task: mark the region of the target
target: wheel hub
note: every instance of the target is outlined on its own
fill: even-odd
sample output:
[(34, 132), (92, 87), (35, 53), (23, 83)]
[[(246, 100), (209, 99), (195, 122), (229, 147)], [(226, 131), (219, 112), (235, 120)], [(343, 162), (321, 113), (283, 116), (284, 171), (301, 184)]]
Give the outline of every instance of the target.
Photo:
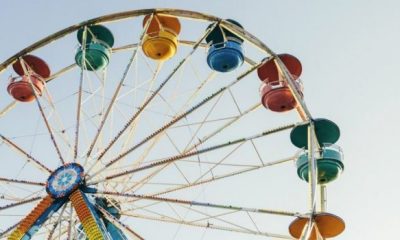
[(46, 186), (46, 192), (54, 198), (60, 198), (67, 197), (75, 190), (84, 183), (84, 170), (82, 166), (76, 163), (70, 163), (62, 166), (58, 168), (52, 173), (48, 179)]

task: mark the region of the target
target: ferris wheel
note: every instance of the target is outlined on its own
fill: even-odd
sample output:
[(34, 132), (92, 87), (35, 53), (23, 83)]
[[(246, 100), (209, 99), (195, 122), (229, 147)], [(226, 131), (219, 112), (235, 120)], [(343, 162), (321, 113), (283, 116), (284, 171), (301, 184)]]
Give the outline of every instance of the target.
[[(291, 54), (276, 54), (238, 22), (191, 11), (171, 9), (145, 9), (107, 15), (86, 21), (61, 30), (25, 48), (1, 64), (3, 94), (0, 94), (0, 157), (3, 165), (0, 171), (0, 238), (13, 240), (28, 239), (162, 239), (165, 233), (185, 228), (193, 239), (214, 239), (208, 232), (228, 233), (231, 239), (252, 239), (257, 237), (277, 239), (322, 239), (335, 237), (344, 231), (345, 223), (341, 218), (327, 211), (326, 186), (339, 176), (344, 169), (342, 149), (336, 144), (340, 135), (339, 126), (327, 119), (313, 117), (305, 104), (301, 62)], [(308, 192), (289, 200), (287, 191), (304, 192), (304, 189), (280, 189), (280, 185), (294, 180), (308, 184)], [(263, 204), (256, 200), (269, 193)], [(299, 210), (294, 202), (305, 203)], [(265, 188), (267, 183), (277, 187)], [(271, 168), (266, 174), (263, 169)]]

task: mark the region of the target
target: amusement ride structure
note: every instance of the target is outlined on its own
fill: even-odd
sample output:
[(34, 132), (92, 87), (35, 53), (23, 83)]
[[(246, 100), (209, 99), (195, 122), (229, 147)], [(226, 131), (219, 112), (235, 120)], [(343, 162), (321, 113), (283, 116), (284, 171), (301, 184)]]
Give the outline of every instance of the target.
[[(152, 221), (153, 226), (165, 223), (280, 239), (320, 239), (333, 238), (343, 232), (345, 225), (341, 218), (327, 211), (326, 185), (335, 180), (344, 169), (342, 149), (336, 145), (340, 135), (339, 126), (327, 119), (313, 117), (305, 104), (301, 78), (302, 66), (298, 58), (290, 54), (277, 54), (245, 29), (239, 22), (190, 11), (170, 9), (144, 9), (113, 14), (92, 19), (61, 30), (29, 46), (0, 64), (0, 72), (7, 72), (11, 75), (4, 87), (3, 107), (0, 111), (0, 156), (3, 162), (0, 178), (1, 190), (0, 223), (2, 239), (16, 240), (39, 239), (156, 239), (157, 226), (142, 234), (130, 220)], [(281, 178), (296, 176), (308, 184), (309, 189), (307, 210), (303, 212), (237, 206), (229, 202), (221, 203), (198, 201), (194, 192), (204, 186), (254, 173), (263, 168), (291, 163), (296, 166)], [(268, 144), (263, 140), (291, 129), (286, 142), (290, 142), (300, 150), (286, 158), (269, 160), (262, 148)], [(261, 229), (255, 215), (268, 215), (289, 221), (286, 232), (277, 233)], [(269, 152), (278, 152), (279, 139), (267, 148)], [(257, 183), (243, 182), (247, 187), (265, 191)], [(253, 226), (248, 228), (240, 224), (243, 218), (251, 219)], [(244, 213), (237, 218), (238, 222), (223, 217)], [(279, 122), (286, 122), (282, 125), (264, 128)], [(242, 195), (241, 198), (252, 200), (252, 196)], [(241, 195), (239, 186), (236, 194)]]

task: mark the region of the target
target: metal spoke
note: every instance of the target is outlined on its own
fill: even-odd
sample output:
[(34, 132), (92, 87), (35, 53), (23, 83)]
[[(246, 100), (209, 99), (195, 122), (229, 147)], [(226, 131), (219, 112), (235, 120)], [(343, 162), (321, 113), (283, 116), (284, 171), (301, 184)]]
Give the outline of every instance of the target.
[(47, 83), (53, 80), (70, 71), (76, 67), (78, 65), (75, 63), (72, 64), (62, 69), (48, 77), (49, 78), (47, 78), (43, 80)]
[[(125, 80), (131, 68), (132, 64), (136, 57), (138, 51), (137, 48), (135, 48), (130, 59), (121, 79), (115, 91), (110, 103), (107, 108), (106, 112), (104, 114), (102, 119), (95, 136), (91, 144), (87, 153), (87, 157), (89, 157), (101, 133), (107, 119), (122, 87)], [(146, 32), (150, 24), (151, 20), (154, 16), (152, 14), (149, 19), (148, 19), (144, 28), (140, 36), (140, 40), (139, 41), (141, 46), (141, 44), (144, 38)]]
[[(237, 101), (232, 92), (230, 88), (229, 91), (229, 93), (240, 115), (241, 113), (242, 115), (242, 112)], [(256, 153), (261, 163), (264, 164), (264, 163), (260, 154), (253, 140), (249, 141), (251, 142), (252, 146)]]
[[(207, 136), (205, 137), (196, 144), (189, 148), (184, 151), (183, 154), (187, 153), (211, 138), (216, 135), (224, 129), (231, 125), (241, 118), (243, 115), (247, 114), (261, 106), (261, 102), (251, 107), (240, 115), (224, 125), (222, 127), (211, 133)], [(251, 73), (267, 61), (266, 58), (259, 63), (257, 64), (253, 64), (252, 67), (245, 72), (239, 75), (236, 80), (229, 85), (228, 85), (226, 89), (228, 89), (236, 83)], [(166, 164), (161, 168), (155, 171), (149, 175), (144, 179), (144, 181), (149, 180), (152, 178), (168, 166), (170, 164)]]
[(9, 204), (2, 206), (0, 206), (0, 211), (11, 208), (22, 205), (34, 202), (38, 200), (41, 200), (43, 197), (38, 196), (40, 197), (35, 197), (21, 201), (14, 203)]
[(84, 72), (86, 69), (86, 50), (87, 30), (87, 26), (85, 26), (83, 31), (82, 38), (81, 51), (82, 49), (82, 59), (83, 59), (81, 68), (79, 86), (78, 94), (77, 109), (76, 117), (75, 134), (75, 141), (73, 155), (73, 161), (75, 162), (77, 158), (78, 153), (79, 137), (80, 124), (81, 114), (82, 98), (83, 88)]
[[(22, 201), (28, 198), (35, 196), (39, 196), (44, 190), (44, 188), (40, 188), (39, 190), (35, 191), (32, 192), (32, 191), (22, 188), (16, 185), (15, 184), (14, 188), (17, 189), (27, 192), (29, 194), (23, 197), (17, 197), (14, 195), (7, 195), (4, 193), (0, 195), (0, 198), (3, 199), (13, 201)], [(6, 191), (4, 192), (12, 192), (9, 194), (14, 194), (14, 191), (13, 191), (9, 189), (5, 186), (2, 186), (6, 188)]]
[(44, 110), (40, 102), (31, 78), (31, 70), (28, 71), (27, 67), (29, 67), (24, 61), (21, 57), (19, 60), (21, 65), (24, 72), (28, 77), (30, 86), (33, 93), (35, 97), (35, 99), (41, 115), (48, 131), (52, 142), (54, 146), (60, 160), (62, 164), (65, 164), (65, 162), (55, 138), (54, 135), (53, 131), (44, 112)]
[(62, 223), (61, 226), (60, 225), (59, 230), (57, 234), (54, 238), (55, 239), (61, 240), (61, 237), (65, 234), (67, 234), (68, 228), (69, 227), (62, 227)]
[(67, 206), (67, 204), (64, 204), (58, 217), (54, 224), (52, 226), (50, 230), (49, 234), (47, 238), (49, 240), (51, 240), (53, 235), (55, 232), (55, 231), (60, 224), (62, 219), (62, 217)]
[(248, 228), (232, 222), (221, 218), (221, 216), (224, 216), (232, 214), (238, 212), (238, 210), (228, 211), (230, 212), (220, 214), (212, 215), (205, 213), (190, 207), (183, 206), (183, 208), (187, 209), (191, 211), (199, 214), (205, 217), (203, 217), (203, 218), (191, 221), (189, 222), (197, 222), (205, 220), (209, 220), (213, 219), (224, 223), (243, 230), (252, 231), (254, 231)]
[(44, 170), (49, 173), (52, 173), (52, 171), (42, 163), (33, 157), (28, 153), (9, 139), (1, 134), (0, 133), (0, 138), (6, 143), (18, 152), (23, 155), (27, 158), (29, 162), (31, 161), (42, 170)]
[(30, 181), (25, 180), (11, 179), (0, 177), (0, 182), (15, 183), (29, 185), (44, 186), (47, 184), (43, 183)]
[(212, 173), (212, 172), (216, 167), (220, 166), (220, 164), (228, 158), (234, 153), (242, 146), (243, 146), (244, 142), (243, 142), (239, 144), (233, 149), (225, 155), (222, 159), (217, 162), (204, 173), (196, 179), (193, 183), (195, 183), (199, 181), (204, 178), (207, 174)]
[(139, 214), (134, 214), (124, 213), (123, 215), (125, 216), (137, 218), (144, 219), (161, 222), (166, 222), (170, 223), (186, 225), (196, 227), (206, 228), (220, 230), (231, 232), (245, 233), (248, 234), (263, 236), (276, 238), (281, 239), (293, 239), (292, 237), (279, 234), (270, 233), (266, 232), (262, 232), (247, 230), (242, 229), (223, 226), (218, 225), (209, 223), (192, 223), (187, 221), (173, 220), (167, 218), (146, 216)]
[[(127, 135), (127, 136), (122, 146), (121, 151), (121, 152), (126, 151), (128, 144), (131, 140), (132, 139), (136, 128), (137, 128), (140, 118), (136, 118), (134, 122), (132, 123)], [(153, 74), (153, 76), (150, 82), (146, 96), (143, 98), (145, 99), (144, 102), (146, 102), (149, 96), (154, 83), (162, 67), (162, 62), (160, 63), (158, 63), (157, 68)], [(152, 144), (153, 146), (157, 143), (157, 139), (160, 139), (161, 136), (160, 136), (154, 140)], [(140, 159), (144, 159), (145, 158), (144, 154), (143, 156), (139, 158), (138, 162), (140, 162)], [(148, 148), (148, 151), (152, 150), (150, 149), (152, 148)], [(87, 171), (90, 172), (91, 168)]]
[(151, 194), (149, 195), (153, 196), (156, 196), (176, 191), (196, 186), (212, 182), (226, 178), (239, 175), (245, 173), (246, 173), (270, 166), (271, 166), (292, 161), (297, 158), (294, 155), (293, 157), (287, 158), (272, 162), (264, 164), (265, 165), (256, 166), (236, 171), (221, 175), (213, 176), (207, 179), (184, 185), (172, 188), (159, 192)]
[[(195, 149), (216, 135), (236, 122), (242, 117), (257, 109), (261, 104), (262, 103), (257, 103), (245, 111), (240, 115), (235, 117), (217, 129), (201, 139), (195, 144), (185, 150), (182, 154), (187, 153)], [(167, 167), (170, 164), (166, 164), (160, 168), (150, 174), (140, 181), (142, 185), (153, 178), (157, 174)], [(130, 188), (131, 189), (137, 186), (139, 184), (137, 184)]]
[(260, 230), (252, 216), (251, 216), (249, 212), (246, 212), (247, 215), (253, 224), (253, 225), (258, 232), (260, 232)]
[(91, 185), (107, 180), (123, 176), (148, 169), (162, 165), (168, 164), (181, 159), (197, 155), (216, 150), (229, 146), (254, 139), (255, 139), (292, 128), (296, 126), (296, 124), (291, 124), (280, 127), (268, 130), (258, 134), (251, 136), (234, 140), (221, 144), (202, 149), (189, 152), (171, 157), (155, 162), (150, 163), (146, 165), (129, 170), (109, 176), (102, 180), (94, 181), (87, 184)]
[[(197, 129), (193, 135), (192, 133), (192, 136), (189, 142), (185, 148), (186, 150), (188, 146), (191, 142), (192, 142), (200, 129), (203, 125), (203, 124), (208, 118), (215, 108), (216, 106), (219, 102), (223, 95), (221, 93), (217, 99), (208, 112), (202, 122)], [(178, 148), (175, 143), (169, 135), (169, 134), (165, 132), (167, 136), (167, 138), (171, 143), (179, 154), (183, 154), (182, 153)], [(189, 182), (187, 178), (184, 174), (182, 170), (180, 169), (176, 163), (173, 163), (175, 167), (185, 180), (188, 184)], [(202, 88), (205, 84), (207, 82), (214, 76), (213, 72), (209, 77), (207, 77), (205, 81), (201, 83), (201, 84), (198, 88), (198, 90)], [(197, 91), (189, 98), (189, 102), (197, 92)], [(166, 103), (168, 102), (163, 98)]]
[(53, 111), (54, 114), (59, 126), (58, 127), (62, 129), (61, 131), (57, 131), (56, 134), (57, 134), (63, 139), (65, 144), (69, 147), (71, 148), (71, 151), (73, 151), (72, 148), (72, 144), (70, 142), (68, 134), (64, 130), (66, 129), (56, 108), (56, 106), (48, 89), (47, 86), (46, 82), (44, 82), (44, 86), (45, 94), (47, 98), (47, 101)]
[(222, 219), (221, 218), (221, 217), (229, 215), (231, 215), (238, 212), (237, 210), (229, 211), (217, 214), (210, 215), (194, 209), (195, 208), (187, 207), (186, 206), (182, 208), (184, 208), (188, 210), (199, 214), (206, 217), (197, 218), (199, 219), (190, 220), (191, 223), (201, 222), (207, 220), (207, 221), (213, 219), (220, 221), (221, 221), (230, 225), (234, 225), (233, 226), (245, 229), (249, 229), (247, 228), (245, 228), (224, 220)]
[(186, 149), (186, 152), (191, 151), (193, 150), (221, 132), (239, 120), (244, 116), (250, 113), (255, 110), (262, 105), (260, 104), (262, 103), (257, 103), (249, 108), (240, 115), (234, 118), (219, 128), (209, 134), (203, 138), (199, 140), (198, 141), (198, 142), (190, 147), (191, 148)]
[(212, 27), (208, 29), (205, 33), (198, 41), (193, 47), (190, 53), (184, 58), (183, 58), (170, 74), (168, 76), (159, 86), (145, 102), (139, 109), (125, 125), (123, 128), (117, 135), (107, 146), (100, 154), (97, 160), (99, 161), (106, 153), (112, 146), (121, 136), (124, 132), (132, 123), (142, 112), (152, 100), (161, 90), (169, 81), (175, 74), (184, 64), (195, 51), (203, 40), (204, 40), (217, 24), (217, 21)]
[[(151, 139), (155, 136), (156, 136), (165, 131), (168, 127), (173, 125), (175, 123), (181, 119), (185, 117), (195, 110), (209, 101), (216, 96), (220, 94), (223, 90), (223, 89), (220, 90), (216, 92), (216, 93), (205, 99), (201, 102), (193, 107), (188, 111), (175, 117), (172, 121), (166, 124), (161, 128), (156, 131), (150, 135), (138, 144), (133, 147), (126, 152), (119, 156), (125, 156), (137, 148)], [(105, 167), (111, 166), (109, 165), (113, 164), (113, 161), (117, 161), (119, 160), (118, 158), (113, 160)]]
[(140, 142), (132, 147), (128, 150), (112, 160), (108, 163), (102, 168), (87, 178), (89, 180), (108, 167), (119, 161), (121, 159), (154, 137), (161, 133), (180, 120), (199, 108), (212, 99), (225, 91), (229, 89), (244, 78), (246, 76), (252, 72), (256, 69), (257, 69), (258, 64), (257, 66), (253, 67), (244, 73), (237, 77), (237, 79), (212, 94), (208, 97), (204, 99), (199, 103), (191, 108), (187, 111), (186, 112), (179, 115), (171, 121), (151, 134)]
[[(201, 163), (201, 164), (206, 165), (216, 165), (220, 166), (237, 167), (255, 167), (259, 165), (251, 164), (242, 164), (230, 163), (218, 162), (206, 161), (202, 160)], [(195, 164), (199, 164), (198, 160), (180, 160), (180, 162), (191, 163)]]
[[(205, 85), (214, 78), (216, 74), (215, 72), (211, 72), (206, 78), (207, 79), (203, 80), (193, 93), (191, 95), (183, 106), (180, 110), (179, 113), (180, 113), (185, 110), (187, 106), (191, 103)], [(138, 183), (130, 187), (129, 186), (129, 190), (138, 186), (138, 185), (142, 185), (153, 177), (159, 172), (163, 169), (160, 169), (155, 172), (149, 175), (144, 179), (142, 183)], [(165, 132), (168, 138), (175, 148), (177, 149), (178, 153), (182, 154), (176, 146), (169, 136), (165, 130)], [(148, 153), (144, 155), (142, 155), (142, 157), (135, 163), (137, 164), (141, 164), (144, 160)], [(169, 109), (173, 110), (171, 106), (168, 103)], [(158, 135), (158, 138), (161, 138), (162, 134)], [(151, 147), (154, 147), (156, 142), (152, 142), (155, 144)], [(170, 129), (174, 128), (171, 125)], [(173, 117), (176, 118), (177, 114)], [(188, 128), (190, 129), (189, 125)], [(148, 150), (150, 151), (151, 148)]]
[(135, 194), (123, 193), (107, 191), (97, 191), (95, 194), (115, 196), (132, 198), (137, 199), (144, 199), (148, 200), (165, 202), (181, 204), (192, 206), (197, 206), (215, 208), (232, 210), (239, 211), (259, 213), (266, 214), (271, 214), (285, 216), (289, 216), (294, 217), (301, 216), (301, 214), (297, 212), (293, 212), (273, 210), (267, 209), (249, 208), (230, 205), (225, 205), (209, 203), (204, 202), (192, 201), (168, 198), (145, 195)]
[(121, 228), (125, 229), (133, 238), (134, 239), (144, 240), (144, 238), (137, 233), (128, 226), (120, 221), (112, 215), (107, 211), (100, 206), (96, 204), (96, 208), (102, 213), (105, 218), (115, 225), (119, 226)]
[(193, 122), (185, 124), (178, 125), (170, 128), (171, 129), (173, 129), (187, 127), (203, 124), (218, 122), (229, 120), (236, 118), (236, 116), (231, 116), (233, 117), (226, 117), (215, 119), (207, 120), (205, 121)]
[(207, 113), (202, 121), (202, 122), (197, 128), (194, 133), (193, 133), (191, 138), (185, 147), (185, 152), (189, 147), (189, 146), (194, 140), (201, 128), (203, 127), (204, 123), (209, 117), (212, 114), (223, 95), (223, 93), (221, 93), (215, 102)]
[[(199, 183), (199, 181), (216, 167), (220, 165), (225, 165), (221, 162), (223, 161), (236, 151), (243, 143), (241, 143), (229, 153), (218, 162), (217, 163), (213, 162), (214, 163), (208, 162), (208, 164), (209, 164), (215, 165), (209, 169), (206, 173), (204, 173), (197, 179), (193, 182), (191, 183), (187, 181), (187, 184), (184, 185), (180, 184), (173, 184), (176, 185), (180, 185), (179, 188), (183, 188), (185, 186), (189, 187), (190, 186), (195, 186), (198, 181)], [(131, 190), (140, 184), (142, 186), (146, 184), (155, 174), (159, 173), (159, 171), (156, 171), (155, 173), (148, 176), (144, 179), (145, 180), (140, 181), (132, 187), (128, 189), (125, 190), (125, 192)], [(197, 164), (200, 162), (196, 161), (194, 162)], [(211, 179), (215, 179), (214, 175)], [(233, 165), (231, 164), (228, 166), (235, 166)], [(160, 169), (161, 171), (164, 167)], [(239, 166), (241, 167), (243, 167), (244, 166)], [(239, 165), (235, 165), (236, 166), (238, 166)], [(184, 161), (183, 159), (182, 162)], [(202, 164), (204, 163), (203, 161)], [(137, 188), (136, 191), (138, 190)]]
[(17, 102), (18, 101), (13, 101), (4, 108), (0, 111), (0, 117), (1, 117), (11, 110), (16, 106)]
[(162, 127), (157, 130), (129, 149), (110, 161), (102, 168), (90, 176), (88, 179), (89, 180), (94, 177), (99, 173), (117, 162), (147, 142), (163, 132), (168, 128), (180, 120), (188, 116), (188, 115), (196, 110), (223, 92), (228, 87), (224, 87), (219, 90), (213, 94), (206, 98), (196, 105), (191, 108), (187, 111), (179, 115), (169, 122)]

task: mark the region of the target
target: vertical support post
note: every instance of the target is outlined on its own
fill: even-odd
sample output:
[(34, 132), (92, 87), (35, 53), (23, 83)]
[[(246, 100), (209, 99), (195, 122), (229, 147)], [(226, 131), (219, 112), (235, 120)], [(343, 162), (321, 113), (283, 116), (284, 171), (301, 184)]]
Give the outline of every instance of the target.
[(308, 128), (308, 135), (307, 133), (308, 141), (308, 162), (309, 170), (308, 174), (309, 184), (309, 200), (310, 218), (308, 224), (306, 225), (301, 237), (302, 240), (308, 240), (311, 234), (314, 227), (314, 215), (316, 211), (317, 199), (316, 193), (317, 187), (317, 167), (315, 155), (315, 131), (314, 122), (310, 121)]
[(321, 185), (320, 188), (320, 205), (321, 203), (320, 210), (322, 212), (326, 212), (327, 206), (327, 190), (326, 185)]
[(315, 155), (315, 130), (313, 121), (310, 121), (310, 123), (308, 129), (308, 155), (309, 173), (308, 171), (309, 178), (310, 200), (309, 206), (310, 208), (310, 212), (313, 216), (316, 210), (316, 201), (317, 179), (317, 165)]

